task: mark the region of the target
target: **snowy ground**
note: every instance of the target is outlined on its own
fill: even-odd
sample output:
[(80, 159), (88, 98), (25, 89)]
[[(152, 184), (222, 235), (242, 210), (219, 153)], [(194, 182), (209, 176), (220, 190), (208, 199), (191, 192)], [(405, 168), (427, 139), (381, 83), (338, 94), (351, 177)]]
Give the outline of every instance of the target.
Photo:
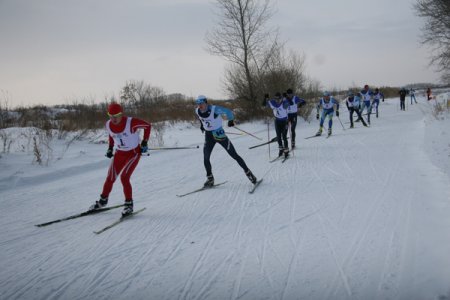
[[(380, 118), (372, 118), (372, 128), (343, 129), (335, 118), (333, 137), (302, 139), (316, 132), (318, 125), (315, 120), (309, 124), (301, 121), (298, 126), (297, 148), (291, 158), (284, 163), (269, 163), (268, 147), (247, 148), (261, 142), (249, 136), (229, 135), (238, 151), (258, 178), (264, 176), (264, 181), (254, 194), (247, 194), (250, 184), (237, 164), (218, 145), (211, 156), (216, 182), (228, 180), (226, 184), (215, 189), (181, 198), (175, 195), (200, 187), (205, 179), (201, 149), (165, 151), (152, 150), (150, 157), (143, 157), (133, 176), (135, 208), (147, 207), (144, 212), (99, 235), (92, 233), (119, 218), (120, 209), (39, 228), (33, 225), (84, 211), (98, 198), (110, 161), (104, 157), (106, 145), (74, 140), (68, 149), (64, 141), (53, 141), (49, 166), (44, 167), (34, 164), (30, 140), (20, 143), (20, 129), (8, 129), (8, 133), (13, 139), (9, 154), (2, 154), (0, 161), (0, 226), (0, 299), (449, 299), (450, 293), (450, 121), (448, 113), (435, 118), (431, 112), (432, 104), (420, 96), (418, 105), (408, 105), (406, 112), (399, 111), (397, 99), (389, 99), (380, 105)], [(199, 129), (183, 125), (168, 129), (164, 134), (165, 146), (202, 145), (203, 137)], [(267, 140), (267, 125), (261, 122), (239, 126)], [(110, 196), (110, 205), (124, 201), (119, 180)], [(341, 108), (341, 120), (348, 128), (346, 110)], [(275, 154), (277, 145), (271, 145), (271, 155)], [(102, 135), (90, 139), (100, 140)]]

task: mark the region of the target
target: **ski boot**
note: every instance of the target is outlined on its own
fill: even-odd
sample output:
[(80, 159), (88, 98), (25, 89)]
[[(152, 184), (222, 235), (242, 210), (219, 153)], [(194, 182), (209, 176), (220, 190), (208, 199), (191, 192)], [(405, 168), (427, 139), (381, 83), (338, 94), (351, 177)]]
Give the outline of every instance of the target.
[(321, 126), (315, 136), (320, 136), (322, 133), (323, 128)]
[(104, 197), (101, 195), (99, 200), (94, 203), (96, 204), (91, 205), (89, 208), (89, 210), (94, 210), (102, 208), (106, 206), (108, 202), (108, 197)]
[(289, 149), (287, 148), (285, 148), (283, 152), (285, 158), (287, 158), (289, 155)]
[(328, 128), (328, 136), (331, 136), (332, 132), (332, 129), (330, 128)]
[(123, 212), (122, 210), (122, 217), (125, 217), (131, 215), (133, 212), (133, 200), (125, 200)]
[(249, 169), (246, 173), (246, 175), (251, 182), (252, 184), (256, 184), (257, 180), (257, 179)]
[(212, 187), (214, 184), (214, 178), (212, 174), (211, 175), (207, 175), (207, 179), (205, 183), (204, 182), (204, 187)]
[(284, 148), (280, 146), (279, 149), (278, 157), (281, 157), (282, 156), (284, 152)]
[(352, 123), (349, 128), (354, 128), (354, 125)]
[(291, 149), (294, 149), (295, 147), (295, 141), (291, 141)]

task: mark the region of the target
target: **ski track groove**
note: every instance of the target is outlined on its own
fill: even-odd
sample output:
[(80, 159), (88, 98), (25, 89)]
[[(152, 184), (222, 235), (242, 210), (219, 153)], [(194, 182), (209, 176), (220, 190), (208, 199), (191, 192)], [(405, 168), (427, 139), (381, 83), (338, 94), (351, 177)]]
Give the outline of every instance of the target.
[(300, 239), (300, 235), (295, 242), (294, 240), (295, 245), (294, 246), (293, 253), (290, 260), (288, 267), (285, 281), (282, 288), (281, 297), (280, 299), (284, 299), (287, 298), (286, 294), (292, 277), (293, 269), (295, 268), (298, 255), (300, 253), (299, 249)]
[(211, 290), (211, 287), (216, 280), (218, 276), (222, 274), (222, 269), (227, 266), (229, 262), (236, 254), (236, 250), (227, 255), (222, 261), (214, 270), (208, 277), (209, 278), (207, 282), (202, 285), (202, 287), (197, 294), (192, 298), (199, 299), (208, 299), (208, 292), (212, 291)]
[[(347, 260), (342, 264), (339, 263), (336, 252), (331, 242), (330, 237), (326, 230), (324, 223), (322, 214), (318, 212), (319, 219), (321, 223), (322, 228), (324, 232), (327, 237), (327, 241), (339, 272), (339, 276), (343, 282), (346, 289), (347, 294), (351, 297), (352, 293), (348, 280), (348, 278), (345, 273), (343, 267), (346, 263)], [(327, 187), (323, 182), (320, 176), (315, 169), (316, 168), (311, 168), (311, 169), (319, 181), (321, 182), (329, 196), (333, 197), (332, 196)], [(357, 245), (364, 239), (365, 233), (358, 239)], [(350, 257), (351, 259), (359, 248), (359, 246), (351, 253), (353, 253)], [(317, 149), (316, 153), (318, 158), (320, 155), (320, 149)], [(362, 142), (358, 141), (365, 147), (368, 145)], [(374, 216), (376, 210), (371, 210), (373, 213), (370, 215)], [(386, 180), (384, 186), (386, 186), (390, 182)], [(397, 165), (394, 171), (398, 171), (398, 163)], [(315, 209), (320, 211), (314, 203)], [(367, 232), (368, 226), (366, 226), (365, 232)], [(328, 220), (329, 224), (332, 221)], [(336, 285), (336, 278), (334, 281)], [(381, 203), (377, 206), (380, 207)], [(380, 189), (383, 191), (384, 193), (384, 189)], [(313, 161), (318, 161), (317, 159)], [(335, 284), (335, 289), (337, 288)]]
[(195, 282), (194, 278), (198, 272), (203, 266), (206, 259), (209, 253), (211, 247), (219, 236), (217, 232), (214, 232), (208, 240), (208, 242), (206, 246), (203, 250), (199, 259), (197, 260), (192, 268), (190, 273), (181, 291), (179, 299), (187, 299), (192, 290), (192, 287), (194, 280)]
[[(351, 196), (353, 196), (355, 192), (357, 192), (359, 188), (363, 187), (363, 185), (359, 183), (359, 181), (353, 182), (355, 181), (350, 181), (348, 185), (349, 189), (347, 189), (347, 196), (344, 198), (347, 199), (342, 207), (339, 220), (338, 223), (342, 223), (344, 221), (350, 207), (351, 201), (349, 200), (355, 198)], [(355, 169), (351, 168), (345, 155), (344, 154), (344, 150), (339, 147), (338, 146), (339, 152), (340, 157), (341, 155), (341, 161), (347, 169), (349, 172), (348, 174), (344, 175), (346, 179), (349, 178), (353, 178), (355, 174)]]
[[(342, 266), (339, 262), (337, 256), (337, 254), (333, 245), (331, 244), (330, 237), (325, 227), (323, 218), (321, 213), (320, 212), (321, 208), (319, 210), (314, 202), (311, 203), (318, 212), (317, 214), (322, 230), (326, 237), (327, 243), (330, 249), (331, 254), (337, 268), (339, 275), (339, 276), (343, 283), (348, 296), (351, 297), (352, 293), (350, 286), (348, 282), (348, 277), (345, 273)], [(321, 181), (320, 177), (319, 175), (315, 173), (318, 177), (319, 181)], [(327, 187), (325, 185), (325, 191), (326, 189), (329, 194)]]
[(231, 299), (238, 299), (239, 297), (239, 293), (241, 286), (243, 275), (244, 269), (246, 265), (247, 258), (249, 250), (250, 244), (246, 244), (246, 246), (242, 260), (240, 263), (240, 266), (239, 271), (233, 284), (233, 291), (231, 297)]
[(165, 260), (163, 264), (164, 265), (173, 258), (176, 253), (180, 250), (181, 246), (185, 244), (186, 241), (190, 235), (197, 224), (201, 222), (203, 217), (208, 213), (215, 204), (212, 200), (207, 207), (195, 220), (190, 226), (189, 228), (183, 236), (183, 237), (173, 249)]
[[(391, 171), (389, 175), (387, 176), (383, 185), (380, 189), (380, 195), (376, 198), (381, 200), (379, 202), (374, 202), (369, 210), (369, 215), (364, 218), (366, 220), (365, 224), (358, 233), (353, 241), (350, 245), (348, 254), (347, 254), (342, 263), (342, 266), (346, 266), (353, 258), (361, 247), (361, 244), (373, 222), (375, 221), (375, 216), (378, 212), (379, 209), (386, 199), (382, 200), (382, 196), (387, 193), (387, 190), (389, 190), (393, 187), (389, 183), (398, 171), (400, 166), (400, 161), (397, 159), (395, 167)], [(332, 282), (331, 286), (335, 287), (330, 290), (329, 294), (335, 294), (338, 287), (336, 280), (336, 277)], [(332, 298), (330, 295), (325, 298)]]
[[(171, 233), (176, 231), (175, 227), (169, 226), (171, 222), (168, 222), (164, 219), (158, 221), (157, 218), (154, 223), (150, 230), (144, 229), (140, 230), (145, 238), (151, 236), (156, 232), (160, 232), (157, 236), (156, 240), (160, 240), (167, 236)], [(136, 264), (132, 267), (128, 273), (129, 275), (124, 278), (123, 281), (131, 281), (135, 277), (142, 273), (143, 266), (142, 262), (143, 262), (150, 257), (152, 253), (156, 251), (160, 245), (159, 243), (153, 243), (151, 247), (142, 255)], [(176, 215), (183, 210), (187, 202), (183, 200), (183, 205), (173, 207), (171, 205), (171, 209), (173, 209), (172, 214)], [(192, 210), (197, 206), (193, 205), (189, 207), (191, 208), (190, 215), (192, 215)], [(155, 277), (152, 275), (152, 279), (149, 282), (149, 286)], [(124, 291), (124, 289), (121, 290)]]
[(266, 262), (266, 256), (268, 244), (269, 227), (270, 221), (272, 218), (272, 211), (270, 211), (270, 212), (267, 216), (264, 222), (264, 233), (263, 237), (261, 253), (259, 262), (260, 264), (260, 274), (266, 274), (266, 276), (268, 280), (271, 287), (272, 289), (273, 287), (273, 280), (271, 279), (270, 272), (265, 270), (267, 269), (265, 268)]
[(347, 275), (344, 270), (343, 265), (339, 262), (337, 253), (336, 252), (334, 245), (331, 243), (331, 239), (325, 227), (324, 221), (320, 213), (318, 215), (320, 223), (322, 230), (326, 237), (326, 240), (336, 267), (337, 267), (339, 276), (341, 280), (344, 285), (346, 293), (350, 298), (352, 295), (352, 290), (349, 283), (349, 279)]
[[(191, 293), (193, 281), (193, 278), (198, 271), (202, 268), (205, 260), (209, 253), (209, 249), (220, 236), (223, 230), (228, 227), (228, 224), (223, 226), (219, 227), (221, 225), (217, 224), (213, 227), (215, 228), (210, 227), (209, 232), (213, 233), (199, 260), (195, 264), (184, 286), (180, 297), (185, 298)], [(241, 184), (237, 184), (228, 192), (228, 196), (221, 199), (221, 197), (216, 197), (221, 200), (216, 200), (222, 202), (233, 202), (229, 209), (227, 213), (223, 218), (225, 220), (230, 220), (231, 223), (233, 220), (232, 216), (235, 210), (235, 205), (240, 205), (244, 208), (246, 207), (246, 201), (240, 201), (239, 195), (241, 195), (247, 187)], [(246, 212), (246, 209), (239, 209), (241, 211), (238, 223), (234, 232), (233, 239), (239, 239), (241, 230), (242, 222)], [(197, 218), (196, 222), (200, 220), (201, 218)], [(221, 192), (226, 194), (226, 191)], [(186, 237), (189, 235), (185, 235)]]
[[(412, 219), (411, 212), (412, 206), (412, 202), (411, 198), (405, 201), (407, 202), (406, 218), (404, 218), (404, 227), (400, 233), (397, 233), (398, 236), (395, 236), (396, 232), (392, 233), (391, 243), (389, 245), (389, 250), (386, 255), (385, 265), (381, 276), (379, 285), (378, 292), (381, 292), (384, 285), (390, 284), (391, 285), (395, 285), (394, 287), (398, 291), (400, 283), (402, 279), (402, 273), (398, 271), (403, 267), (407, 248), (404, 243), (399, 243), (400, 245), (399, 255), (401, 259), (397, 260), (393, 259), (392, 262), (389, 260), (397, 254), (393, 246), (394, 242), (398, 243), (399, 237), (403, 240), (410, 236), (411, 220)], [(397, 282), (392, 282), (387, 274), (393, 267), (397, 271), (395, 274), (398, 274)], [(401, 218), (397, 218), (397, 221), (400, 222)]]

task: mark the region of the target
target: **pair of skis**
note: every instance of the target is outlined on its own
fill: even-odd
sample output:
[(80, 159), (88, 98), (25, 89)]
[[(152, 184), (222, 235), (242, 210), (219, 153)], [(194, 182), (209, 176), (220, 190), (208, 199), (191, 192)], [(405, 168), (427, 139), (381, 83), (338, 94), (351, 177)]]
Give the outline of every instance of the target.
[[(82, 217), (96, 214), (107, 211), (124, 206), (125, 205), (122, 204), (98, 209), (85, 211), (81, 213), (62, 218), (43, 223), (34, 225), (37, 227), (44, 227), (53, 224)], [(145, 210), (147, 208), (143, 208), (138, 210), (126, 216), (122, 216), (118, 219), (112, 223), (99, 230), (93, 232), (99, 234), (119, 224), (130, 217), (139, 213)], [(216, 184), (211, 187), (203, 187), (187, 193), (176, 196), (182, 197), (216, 187), (224, 184), (228, 181), (225, 181), (220, 183)], [(251, 194), (253, 193), (262, 181), (264, 179), (260, 179), (254, 184), (249, 192)]]
[[(305, 138), (305, 139), (316, 138), (316, 137), (320, 137), (323, 135), (317, 135), (317, 134), (312, 136), (306, 137)], [(329, 138), (331, 135), (332, 134), (327, 134), (326, 138)]]
[(269, 161), (271, 163), (281, 160), (282, 164), (283, 163), (289, 158), (289, 155), (282, 155), (280, 156), (279, 156)]
[[(214, 186), (205, 186), (194, 190), (183, 194), (177, 194), (177, 197), (183, 197), (196, 193), (207, 190), (215, 188), (226, 183), (228, 181), (224, 181), (213, 185)], [(262, 181), (264, 179), (259, 179), (261, 180), (257, 180), (257, 181), (252, 187), (249, 191), (250, 194), (254, 193), (254, 192), (259, 185)]]
[(186, 196), (199, 192), (210, 189), (217, 187), (226, 183), (228, 181), (223, 181), (225, 182), (222, 182), (215, 184), (211, 186), (204, 186), (200, 188), (194, 190), (183, 194), (177, 194), (177, 197), (182, 197)]
[[(117, 205), (98, 209), (93, 210), (89, 210), (81, 213), (66, 217), (47, 222), (35, 225), (37, 227), (44, 227), (52, 224), (61, 222), (86, 216), (96, 214), (124, 206), (121, 204)], [(123, 216), (109, 225), (97, 231), (94, 231), (94, 233), (99, 234), (119, 224), (126, 219), (130, 218), (130, 217), (139, 213), (146, 209), (145, 207), (143, 208), (138, 210), (126, 216)]]

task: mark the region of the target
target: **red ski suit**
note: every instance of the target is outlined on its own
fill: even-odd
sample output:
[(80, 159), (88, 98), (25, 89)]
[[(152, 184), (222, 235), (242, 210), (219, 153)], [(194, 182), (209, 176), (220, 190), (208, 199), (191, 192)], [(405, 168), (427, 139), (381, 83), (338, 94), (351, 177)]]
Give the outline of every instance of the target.
[[(117, 149), (111, 162), (106, 179), (104, 183), (103, 190), (101, 196), (107, 198), (111, 191), (114, 183), (120, 173), (121, 173), (121, 180), (126, 201), (132, 201), (132, 187), (130, 182), (130, 178), (140, 159), (141, 153), (139, 143), (136, 148), (126, 151)], [(130, 130), (132, 134), (136, 133), (139, 128), (144, 130), (143, 140), (148, 141), (151, 129), (151, 124), (140, 119), (132, 118), (130, 125)], [(124, 133), (126, 129), (127, 119), (130, 117), (123, 116), (119, 124), (116, 125), (111, 122), (107, 122), (107, 131), (109, 129), (116, 134)], [(114, 148), (114, 140), (110, 132), (109, 139), (109, 146)], [(120, 148), (119, 144), (116, 148)]]

